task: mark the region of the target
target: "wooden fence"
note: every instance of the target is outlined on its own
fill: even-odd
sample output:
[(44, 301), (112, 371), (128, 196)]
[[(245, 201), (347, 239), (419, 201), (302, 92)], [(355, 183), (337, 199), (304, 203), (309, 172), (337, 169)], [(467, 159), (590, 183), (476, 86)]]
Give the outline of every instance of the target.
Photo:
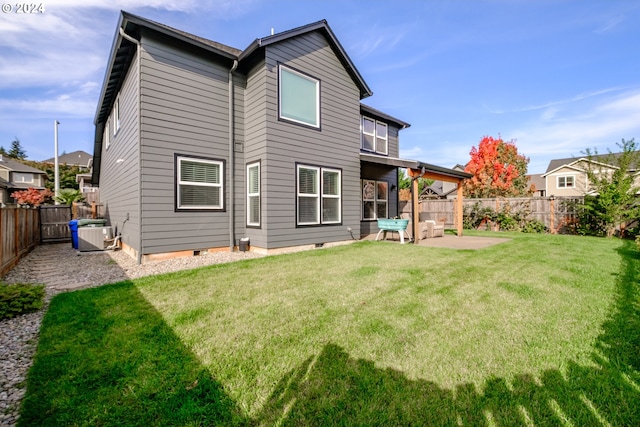
[(17, 262), (37, 245), (40, 241), (40, 229), (39, 225), (40, 213), (39, 209), (29, 209), (14, 207), (8, 207), (0, 209), (0, 277), (5, 275)]
[(69, 226), (69, 222), (72, 218), (71, 207), (68, 205), (41, 205), (40, 211), (41, 243), (71, 242), (71, 236)]
[[(583, 197), (572, 197), (534, 198), (502, 198), (480, 199), (463, 199), (463, 209), (467, 210), (471, 209), (476, 205), (481, 208), (490, 208), (498, 213), (507, 211), (511, 213), (520, 212), (530, 219), (537, 220), (545, 224), (552, 233), (560, 233), (567, 232), (569, 227), (575, 223), (577, 214), (575, 210), (576, 203), (582, 203)], [(423, 213), (421, 217), (445, 222), (445, 228), (455, 228), (455, 199), (427, 199), (420, 202), (419, 212)], [(411, 201), (400, 201), (399, 212), (402, 216), (411, 215)]]

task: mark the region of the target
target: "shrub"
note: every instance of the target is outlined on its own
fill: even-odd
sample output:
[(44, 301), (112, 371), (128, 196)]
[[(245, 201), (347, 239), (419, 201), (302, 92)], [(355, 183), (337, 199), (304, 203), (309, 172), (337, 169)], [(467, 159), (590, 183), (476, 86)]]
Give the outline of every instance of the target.
[(18, 284), (12, 284), (0, 283), (0, 320), (8, 319), (20, 315), (36, 311), (42, 308), (44, 303), (45, 288), (44, 285)]

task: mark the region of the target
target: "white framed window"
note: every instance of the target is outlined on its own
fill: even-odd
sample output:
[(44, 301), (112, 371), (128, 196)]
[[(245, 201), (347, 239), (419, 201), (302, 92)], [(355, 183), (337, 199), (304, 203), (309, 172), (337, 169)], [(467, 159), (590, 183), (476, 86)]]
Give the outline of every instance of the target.
[(104, 139), (105, 149), (108, 149), (110, 145), (110, 139), (111, 141), (110, 134), (110, 122), (111, 121), (107, 120), (105, 127), (103, 139)]
[(362, 180), (362, 220), (375, 220), (383, 218), (388, 218), (388, 184), (386, 181)]
[(120, 128), (120, 116), (119, 99), (119, 95), (114, 102), (113, 113), (113, 120), (112, 118), (113, 126), (113, 134), (115, 135), (118, 131)]
[(247, 164), (247, 226), (254, 226), (259, 227), (261, 224), (261, 220), (260, 179), (260, 162)]
[(223, 181), (224, 163), (218, 160), (197, 158), (176, 155), (176, 210), (222, 210), (224, 207)]
[(13, 182), (20, 183), (33, 183), (34, 181), (34, 174), (30, 173), (26, 173), (14, 172), (12, 173), (13, 181)]
[(284, 66), (280, 64), (279, 69), (279, 118), (281, 119), (320, 129), (320, 81), (312, 77), (300, 72)]
[(575, 176), (571, 175), (567, 175), (565, 176), (558, 176), (557, 179), (557, 188), (575, 188)]
[(385, 123), (363, 116), (361, 125), (362, 131), (362, 138), (361, 147), (363, 150), (370, 151), (382, 154), (388, 154), (388, 125)]
[(308, 225), (331, 224), (337, 224), (341, 223), (341, 171), (337, 169), (326, 168), (315, 166), (297, 165), (297, 225), (301, 226)]

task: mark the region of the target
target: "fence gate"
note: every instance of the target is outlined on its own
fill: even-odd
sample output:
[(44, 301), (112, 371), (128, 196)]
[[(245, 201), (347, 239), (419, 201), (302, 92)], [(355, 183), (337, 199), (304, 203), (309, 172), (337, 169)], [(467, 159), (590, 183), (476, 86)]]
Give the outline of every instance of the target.
[(40, 217), (41, 221), (40, 225), (41, 229), (41, 243), (62, 242), (71, 242), (71, 236), (69, 226), (69, 222), (72, 218), (71, 206), (65, 205), (42, 205), (40, 208)]

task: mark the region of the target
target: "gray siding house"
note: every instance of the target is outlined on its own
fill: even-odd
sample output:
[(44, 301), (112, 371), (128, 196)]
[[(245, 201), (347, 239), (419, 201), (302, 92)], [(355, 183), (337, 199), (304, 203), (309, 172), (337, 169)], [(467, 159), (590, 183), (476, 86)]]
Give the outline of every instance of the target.
[(46, 181), (46, 172), (23, 164), (18, 161), (0, 155), (0, 206), (15, 203), (15, 201), (10, 195), (15, 191), (19, 191), (26, 190), (32, 187), (39, 190), (44, 190)]
[(95, 119), (93, 183), (99, 186), (107, 218), (121, 236), (122, 248), (141, 262), (166, 256), (189, 255), (206, 250), (234, 250), (241, 238), (249, 238), (252, 250), (273, 251), (302, 246), (314, 247), (349, 241), (377, 231), (375, 219), (398, 215), (397, 169), (405, 164), (399, 158), (399, 131), (410, 125), (359, 102), (372, 93), (325, 20), (253, 41), (245, 50), (235, 49), (122, 11), (114, 39)]

